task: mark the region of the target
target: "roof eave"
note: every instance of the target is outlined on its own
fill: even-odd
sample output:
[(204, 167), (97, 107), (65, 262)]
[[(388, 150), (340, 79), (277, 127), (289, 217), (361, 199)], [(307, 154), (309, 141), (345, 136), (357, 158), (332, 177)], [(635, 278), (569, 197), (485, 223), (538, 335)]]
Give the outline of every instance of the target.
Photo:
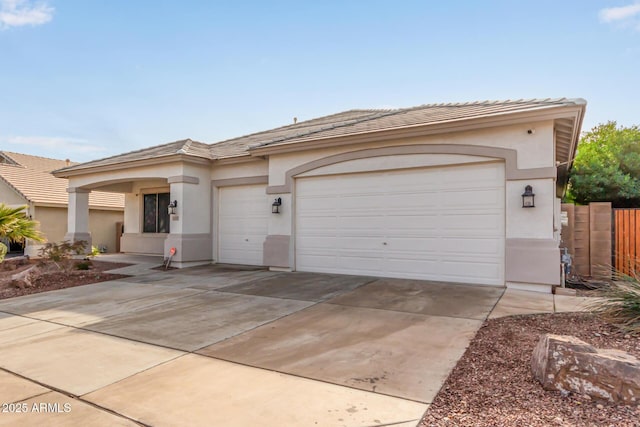
[(100, 172), (122, 170), (130, 169), (147, 166), (177, 162), (181, 162), (208, 165), (211, 163), (211, 159), (203, 157), (180, 153), (174, 153), (165, 155), (146, 158), (138, 159), (103, 165), (81, 167), (82, 165), (75, 166), (71, 168), (60, 169), (52, 172), (55, 177), (62, 178), (68, 178), (74, 176), (80, 176)]
[(0, 174), (0, 178), (4, 183), (21, 197), (24, 198), (27, 203), (30, 203), (31, 201), (28, 196), (21, 191), (10, 182), (2, 176)]
[(518, 112), (510, 112), (481, 117), (449, 120), (441, 122), (401, 127), (372, 132), (367, 132), (313, 139), (270, 146), (256, 147), (248, 151), (253, 156), (258, 156), (285, 153), (344, 145), (388, 140), (401, 137), (405, 138), (473, 130), (524, 123), (533, 121), (554, 120), (565, 117), (573, 117), (577, 114), (582, 117), (586, 103), (577, 103), (573, 105), (563, 105)]

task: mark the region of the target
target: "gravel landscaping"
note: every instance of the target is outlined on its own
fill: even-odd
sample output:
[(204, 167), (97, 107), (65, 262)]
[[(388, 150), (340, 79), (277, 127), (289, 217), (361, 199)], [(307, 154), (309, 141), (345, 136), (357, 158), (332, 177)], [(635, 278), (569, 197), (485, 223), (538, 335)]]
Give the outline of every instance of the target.
[(0, 299), (4, 299), (47, 291), (72, 287), (96, 283), (128, 277), (127, 275), (103, 273), (106, 270), (110, 270), (131, 265), (126, 263), (118, 263), (95, 261), (91, 261), (88, 271), (74, 269), (67, 271), (61, 269), (49, 262), (37, 273), (36, 277), (32, 277), (32, 286), (25, 286), (12, 280), (10, 277), (27, 269), (40, 261), (35, 260), (16, 262), (12, 260), (8, 260), (0, 264)]
[(563, 397), (560, 392), (544, 390), (532, 375), (530, 363), (533, 350), (541, 335), (548, 333), (575, 336), (599, 348), (609, 348), (622, 350), (640, 358), (640, 337), (626, 334), (600, 320), (592, 314), (569, 313), (565, 314), (547, 314), (505, 317), (486, 321), (452, 372), (422, 420), (420, 426), (573, 426), (578, 427), (625, 426), (640, 426), (640, 407), (614, 405), (607, 402), (596, 401), (586, 396), (571, 394)]

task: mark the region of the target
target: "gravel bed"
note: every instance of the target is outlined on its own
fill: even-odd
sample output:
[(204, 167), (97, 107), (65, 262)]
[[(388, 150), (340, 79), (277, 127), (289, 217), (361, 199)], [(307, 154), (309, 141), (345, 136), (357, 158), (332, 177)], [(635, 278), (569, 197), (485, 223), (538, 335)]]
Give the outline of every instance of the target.
[(617, 405), (591, 399), (587, 396), (572, 394), (564, 398), (559, 392), (544, 390), (533, 376), (530, 365), (532, 352), (541, 335), (548, 333), (575, 336), (599, 348), (611, 348), (626, 351), (640, 359), (640, 337), (628, 335), (601, 321), (592, 314), (571, 313), (567, 314), (547, 314), (505, 317), (486, 321), (452, 372), (422, 420), (420, 426), (568, 426), (582, 427), (621, 426), (640, 426), (640, 407)]

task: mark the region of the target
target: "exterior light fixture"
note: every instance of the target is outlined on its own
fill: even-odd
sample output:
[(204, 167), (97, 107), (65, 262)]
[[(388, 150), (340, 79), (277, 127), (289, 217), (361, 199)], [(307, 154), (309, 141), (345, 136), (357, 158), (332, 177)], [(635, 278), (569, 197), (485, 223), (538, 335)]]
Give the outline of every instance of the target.
[(176, 209), (178, 204), (177, 200), (172, 201), (174, 202), (170, 202), (170, 203), (168, 206), (168, 214), (171, 215), (175, 215), (176, 213)]
[(274, 214), (278, 214), (280, 213), (279, 208), (282, 204), (282, 201), (280, 197), (277, 197), (272, 204), (272, 213)]
[(532, 190), (532, 186), (528, 184), (525, 188), (525, 191), (522, 195), (522, 207), (525, 208), (531, 208), (535, 207), (534, 198), (535, 200), (535, 195)]

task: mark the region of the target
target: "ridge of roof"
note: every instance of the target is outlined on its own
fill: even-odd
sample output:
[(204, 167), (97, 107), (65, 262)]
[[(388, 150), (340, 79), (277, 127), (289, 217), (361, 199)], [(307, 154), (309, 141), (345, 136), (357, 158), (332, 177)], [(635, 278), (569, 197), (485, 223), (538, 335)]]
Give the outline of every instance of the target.
[[(11, 155), (15, 155), (28, 157), (45, 160), (49, 161), (60, 162), (66, 162), (66, 160), (57, 159), (53, 158), (36, 155), (31, 154), (27, 154), (14, 152), (2, 150), (0, 154), (4, 154), (17, 164), (21, 166), (25, 166), (19, 163), (18, 160), (13, 157), (11, 157)], [(73, 164), (78, 164), (78, 162), (70, 162)]]

